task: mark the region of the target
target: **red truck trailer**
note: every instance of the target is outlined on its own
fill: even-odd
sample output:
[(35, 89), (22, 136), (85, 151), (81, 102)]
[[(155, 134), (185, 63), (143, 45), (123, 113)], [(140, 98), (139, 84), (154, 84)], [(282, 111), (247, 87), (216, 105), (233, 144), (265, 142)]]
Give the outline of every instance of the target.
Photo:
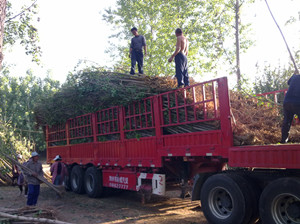
[(259, 217), (264, 224), (300, 224), (300, 145), (294, 144), (233, 147), (232, 117), (230, 111), (230, 104), (227, 78), (224, 77), (149, 97), (125, 106), (117, 106), (69, 119), (64, 124), (49, 126), (46, 131), (47, 151), (47, 159), (49, 163), (57, 154), (62, 155), (63, 161), (67, 166), (70, 174), (65, 184), (75, 193), (86, 193), (91, 197), (100, 197), (106, 188), (114, 188), (134, 191), (149, 192), (159, 195), (165, 195), (167, 183), (176, 181), (192, 186), (191, 200), (201, 200), (202, 209), (205, 216), (210, 223), (237, 224), (255, 223)]

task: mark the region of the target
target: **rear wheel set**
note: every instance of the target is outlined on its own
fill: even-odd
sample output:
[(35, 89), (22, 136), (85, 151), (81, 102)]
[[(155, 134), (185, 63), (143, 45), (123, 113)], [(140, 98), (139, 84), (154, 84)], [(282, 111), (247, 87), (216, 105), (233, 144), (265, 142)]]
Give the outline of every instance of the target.
[(203, 210), (203, 212), (208, 221), (213, 224), (245, 224), (254, 223), (258, 218), (258, 204), (259, 192), (250, 186), (253, 186), (249, 181), (242, 177), (234, 174), (217, 174), (208, 178), (202, 187), (201, 194), (201, 203)]
[(264, 189), (262, 193), (260, 193), (260, 189), (250, 180), (238, 175), (225, 173), (226, 174), (217, 174), (208, 178), (202, 187), (201, 194), (201, 203), (203, 208), (203, 212), (210, 224), (229, 224), (233, 223), (238, 224), (251, 224), (257, 222), (259, 215), (262, 224), (300, 224), (300, 178), (290, 177), (280, 178), (269, 183)]
[(100, 170), (93, 166), (88, 168), (85, 170), (78, 165), (75, 165), (72, 169), (69, 182), (71, 187), (72, 191), (79, 194), (87, 193), (89, 197), (93, 197), (93, 198), (102, 196), (103, 191), (102, 174), (101, 170)]
[(259, 204), (259, 208), (261, 219), (263, 224), (300, 224), (300, 178), (289, 178), (282, 178), (274, 181), (268, 184), (262, 193)]

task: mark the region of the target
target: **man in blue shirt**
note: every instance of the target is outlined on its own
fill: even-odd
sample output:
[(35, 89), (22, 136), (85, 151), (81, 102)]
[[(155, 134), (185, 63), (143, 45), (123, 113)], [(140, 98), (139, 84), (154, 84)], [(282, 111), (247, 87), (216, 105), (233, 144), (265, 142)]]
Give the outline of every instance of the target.
[(130, 74), (133, 75), (135, 74), (135, 70), (136, 62), (138, 63), (138, 68), (139, 74), (144, 74), (143, 69), (143, 47), (145, 56), (147, 55), (147, 48), (145, 38), (144, 36), (138, 34), (138, 31), (136, 27), (133, 27), (131, 30), (132, 34), (136, 37), (131, 38), (130, 51), (129, 57), (131, 58), (131, 69)]
[(299, 117), (300, 117), (300, 75), (294, 74), (288, 81), (289, 88), (285, 96), (283, 105), (284, 113), (284, 119), (282, 127), (282, 136), (281, 143), (286, 143), (288, 140), (289, 131), (295, 114)]

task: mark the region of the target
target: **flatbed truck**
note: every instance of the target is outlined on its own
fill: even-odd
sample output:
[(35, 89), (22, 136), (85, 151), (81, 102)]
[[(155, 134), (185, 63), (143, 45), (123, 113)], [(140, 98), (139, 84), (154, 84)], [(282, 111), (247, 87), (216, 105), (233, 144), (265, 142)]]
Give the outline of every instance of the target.
[(259, 145), (239, 146), (233, 146), (232, 118), (227, 78), (223, 77), (163, 93), (126, 105), (112, 107), (69, 119), (63, 124), (54, 125), (46, 127), (47, 159), (49, 163), (57, 154), (61, 156), (69, 171), (69, 177), (64, 184), (77, 194), (85, 193), (91, 197), (100, 197), (107, 188), (112, 188), (150, 193), (160, 195), (165, 195), (167, 183), (178, 181), (184, 186), (192, 186), (191, 199), (201, 201), (202, 210), (209, 223), (220, 224), (241, 224), (256, 223), (259, 218), (263, 224), (300, 224), (300, 144)]

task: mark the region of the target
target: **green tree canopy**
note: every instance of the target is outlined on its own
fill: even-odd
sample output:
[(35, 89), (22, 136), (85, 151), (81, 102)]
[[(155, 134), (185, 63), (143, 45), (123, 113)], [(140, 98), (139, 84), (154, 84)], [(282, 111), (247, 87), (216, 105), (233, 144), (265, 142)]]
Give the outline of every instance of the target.
[(39, 62), (41, 54), (41, 49), (38, 44), (39, 42), (38, 31), (35, 25), (39, 20), (38, 13), (38, 8), (37, 3), (36, 5), (37, 0), (26, 0), (21, 2), (7, 1), (6, 14), (4, 37), (3, 44), (5, 49), (6, 49), (16, 44), (21, 44), (25, 49), (25, 53), (32, 56), (32, 61)]
[[(233, 54), (224, 54), (226, 49), (224, 45), (226, 38), (233, 39), (234, 33), (234, 18), (235, 14), (231, 2), (224, 0), (202, 1), (194, 0), (190, 1), (178, 0), (134, 0), (130, 1), (122, 0), (118, 0), (116, 9), (107, 9), (103, 16), (104, 20), (112, 25), (116, 32), (111, 38), (115, 38), (119, 40), (117, 45), (110, 43), (111, 48), (107, 50), (116, 56), (121, 56), (121, 61), (115, 65), (117, 70), (128, 70), (129, 64), (128, 52), (129, 50), (129, 42), (132, 37), (130, 30), (133, 26), (137, 27), (140, 34), (144, 35), (146, 39), (148, 50), (148, 56), (145, 61), (145, 73), (151, 75), (174, 75), (174, 65), (167, 62), (168, 58), (175, 49), (176, 38), (175, 35), (175, 29), (179, 27), (183, 29), (184, 34), (188, 37), (190, 44), (190, 48), (188, 57), (190, 73), (194, 73), (200, 74), (207, 71), (211, 72), (216, 71), (217, 67)], [(123, 40), (127, 40), (126, 45), (119, 45)], [(231, 40), (231, 48), (233, 48)], [(230, 60), (234, 60), (231, 56)]]
[(0, 115), (1, 113), (0, 121), (4, 124), (8, 124), (17, 136), (24, 137), (29, 141), (35, 145), (37, 149), (41, 150), (45, 148), (44, 138), (42, 129), (36, 129), (37, 123), (34, 114), (34, 108), (37, 103), (44, 100), (49, 96), (55, 93), (60, 86), (59, 82), (55, 81), (48, 77), (43, 80), (34, 76), (29, 72), (28, 72), (27, 76), (18, 78), (5, 74), (0, 77)]

